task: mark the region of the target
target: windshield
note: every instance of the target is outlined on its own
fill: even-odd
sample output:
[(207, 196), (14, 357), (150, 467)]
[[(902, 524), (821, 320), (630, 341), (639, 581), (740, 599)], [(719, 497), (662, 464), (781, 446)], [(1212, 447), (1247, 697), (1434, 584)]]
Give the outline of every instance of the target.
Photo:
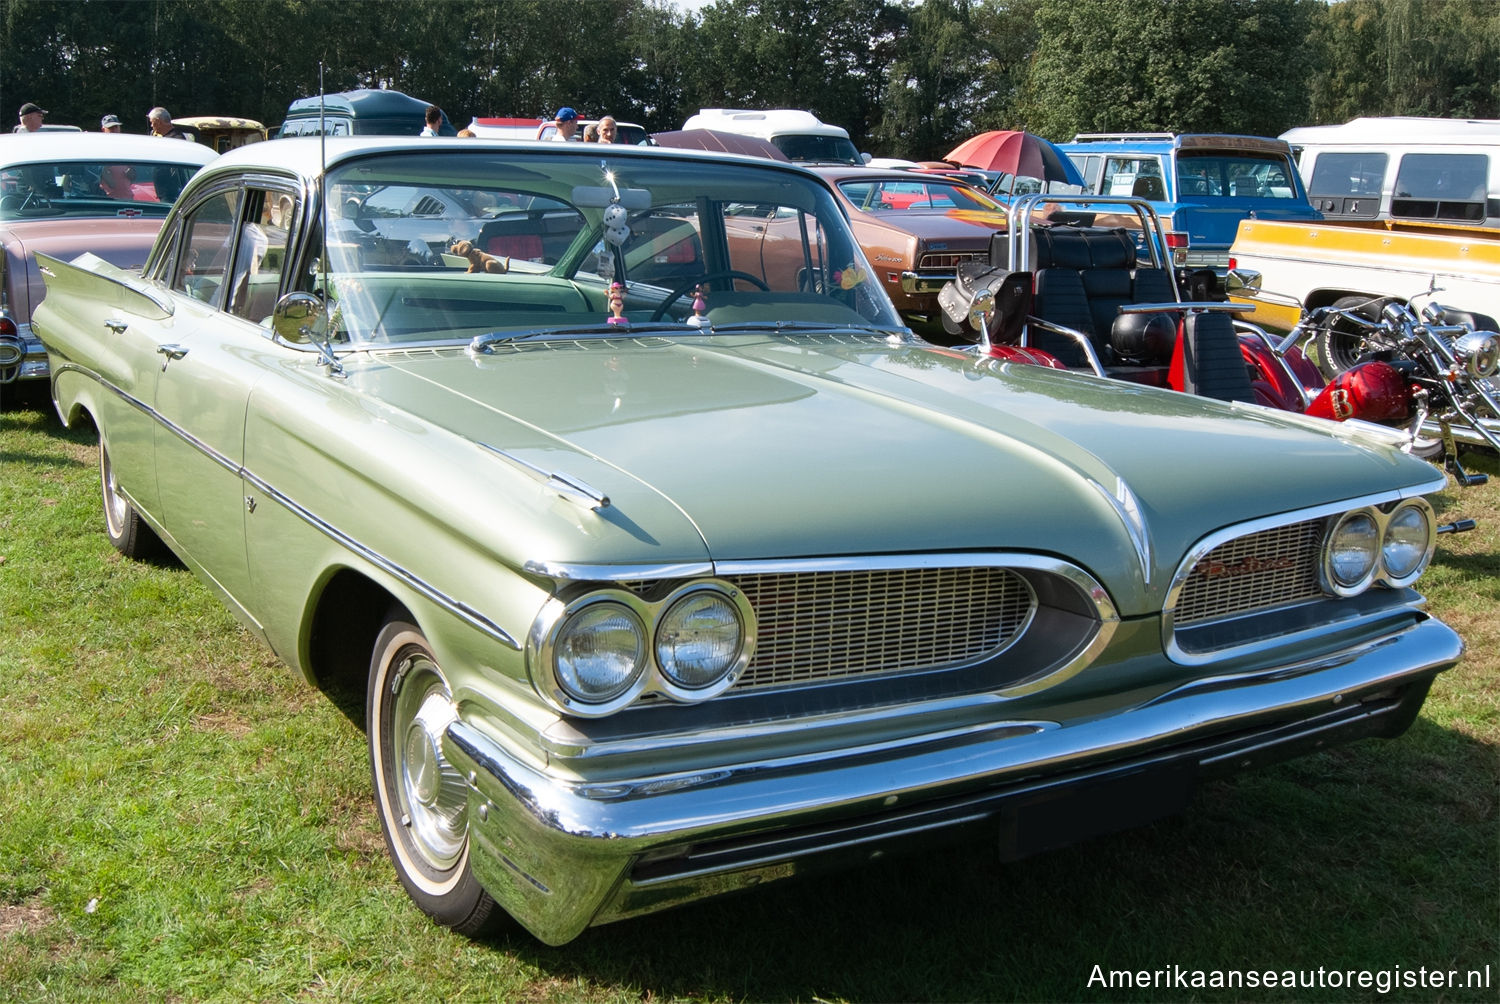
[(201, 165), (128, 161), (68, 161), (13, 165), (0, 169), (0, 220), (70, 217), (164, 217), (188, 180)]
[(772, 137), (772, 143), (777, 147), (792, 161), (802, 163), (847, 164), (857, 166), (863, 165), (863, 161), (852, 141), (846, 137), (811, 134), (783, 134)]
[(509, 332), (529, 337), (551, 331), (678, 331), (746, 325), (773, 327), (795, 324), (888, 331), (903, 327), (853, 239), (834, 198), (817, 180), (785, 169), (655, 155), (606, 157), (575, 144), (556, 151), (486, 151), (383, 155), (336, 168), (327, 177), (328, 222), (327, 265), (313, 263), (307, 280), (336, 300), (334, 337), (357, 344), (428, 341)]
[(838, 184), (839, 189), (855, 208), (865, 212), (886, 213), (960, 209), (1004, 212), (1003, 208), (991, 198), (964, 185), (945, 180), (844, 180)]

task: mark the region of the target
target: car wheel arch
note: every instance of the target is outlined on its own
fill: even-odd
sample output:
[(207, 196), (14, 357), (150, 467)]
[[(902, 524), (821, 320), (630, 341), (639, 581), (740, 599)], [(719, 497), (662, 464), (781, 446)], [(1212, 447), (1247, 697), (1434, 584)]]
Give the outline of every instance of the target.
[(310, 606), (302, 672), (309, 682), (334, 698), (342, 709), (346, 698), (362, 711), (370, 662), (376, 638), (384, 624), (395, 614), (414, 620), (406, 606), (382, 584), (356, 569), (345, 567), (334, 572), (323, 584)]

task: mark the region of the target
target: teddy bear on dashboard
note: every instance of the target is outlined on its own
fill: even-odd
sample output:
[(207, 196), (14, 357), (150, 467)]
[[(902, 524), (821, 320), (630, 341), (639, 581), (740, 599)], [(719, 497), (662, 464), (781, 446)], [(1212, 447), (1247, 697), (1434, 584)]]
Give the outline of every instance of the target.
[(511, 259), (491, 255), (476, 247), (469, 240), (459, 240), (448, 249), (451, 254), (466, 258), (469, 262), (467, 273), (483, 273), (503, 274), (508, 272)]

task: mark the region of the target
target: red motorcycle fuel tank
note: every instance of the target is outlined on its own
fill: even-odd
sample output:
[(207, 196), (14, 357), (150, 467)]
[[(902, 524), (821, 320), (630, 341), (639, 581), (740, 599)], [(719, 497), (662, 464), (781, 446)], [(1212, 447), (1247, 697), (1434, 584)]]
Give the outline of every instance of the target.
[(1374, 422), (1397, 422), (1406, 420), (1412, 414), (1412, 395), (1407, 381), (1396, 368), (1382, 361), (1368, 361), (1338, 374), (1309, 405), (1306, 414), (1338, 421), (1357, 419)]

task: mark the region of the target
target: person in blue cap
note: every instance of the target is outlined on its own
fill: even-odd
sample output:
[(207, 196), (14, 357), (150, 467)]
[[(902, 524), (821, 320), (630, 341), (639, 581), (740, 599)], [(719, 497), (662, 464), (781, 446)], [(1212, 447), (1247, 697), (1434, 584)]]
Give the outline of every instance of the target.
[(576, 140), (579, 125), (577, 112), (572, 107), (564, 106), (559, 109), (555, 117), (557, 130), (553, 137), (554, 141), (568, 142)]

